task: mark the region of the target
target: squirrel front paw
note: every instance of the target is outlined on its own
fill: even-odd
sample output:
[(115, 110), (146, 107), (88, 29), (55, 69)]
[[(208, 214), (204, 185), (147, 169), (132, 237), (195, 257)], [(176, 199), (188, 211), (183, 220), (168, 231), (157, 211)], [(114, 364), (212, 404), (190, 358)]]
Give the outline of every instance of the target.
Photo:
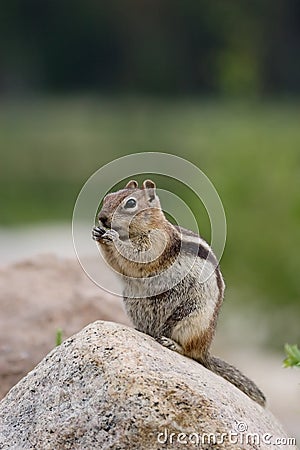
[(118, 233), (114, 230), (108, 230), (104, 228), (100, 227), (93, 227), (92, 232), (92, 237), (95, 241), (108, 242), (112, 242), (117, 238), (119, 237)]

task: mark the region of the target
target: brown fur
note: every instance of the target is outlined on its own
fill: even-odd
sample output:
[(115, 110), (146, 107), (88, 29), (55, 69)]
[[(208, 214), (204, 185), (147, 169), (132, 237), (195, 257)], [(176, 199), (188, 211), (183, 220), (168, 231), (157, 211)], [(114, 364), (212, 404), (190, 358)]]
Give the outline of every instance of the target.
[[(210, 338), (210, 334), (211, 333), (207, 332), (199, 335), (193, 336), (184, 346), (184, 351), (186, 355), (190, 355), (192, 358), (197, 359), (201, 361), (205, 360), (206, 354), (206, 349), (209, 347), (211, 339)], [(203, 350), (202, 354), (199, 353), (199, 349), (203, 349)]]

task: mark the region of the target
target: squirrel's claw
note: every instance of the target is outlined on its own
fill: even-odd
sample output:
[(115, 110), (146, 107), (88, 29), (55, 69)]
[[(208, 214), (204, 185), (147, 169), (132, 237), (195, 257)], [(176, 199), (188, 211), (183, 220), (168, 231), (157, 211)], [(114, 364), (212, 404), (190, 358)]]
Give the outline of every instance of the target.
[(92, 238), (96, 241), (108, 241), (112, 242), (114, 239), (118, 237), (118, 233), (114, 230), (108, 230), (104, 228), (100, 227), (93, 227), (92, 234)]
[(95, 241), (99, 241), (106, 232), (107, 230), (103, 228), (99, 227), (93, 227), (92, 232), (92, 237)]
[(167, 337), (163, 336), (159, 336), (155, 338), (157, 342), (164, 346), (165, 347), (173, 351), (176, 351), (177, 353), (184, 354), (184, 351), (182, 347), (178, 343), (171, 339)]

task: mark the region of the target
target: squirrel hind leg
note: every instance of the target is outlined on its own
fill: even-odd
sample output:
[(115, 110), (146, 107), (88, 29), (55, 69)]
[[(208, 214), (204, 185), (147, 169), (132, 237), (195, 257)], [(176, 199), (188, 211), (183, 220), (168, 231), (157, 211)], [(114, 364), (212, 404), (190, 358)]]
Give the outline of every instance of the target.
[(165, 347), (171, 350), (183, 355), (184, 353), (184, 349), (175, 341), (167, 337), (163, 336), (158, 336), (160, 337), (156, 337), (156, 341)]

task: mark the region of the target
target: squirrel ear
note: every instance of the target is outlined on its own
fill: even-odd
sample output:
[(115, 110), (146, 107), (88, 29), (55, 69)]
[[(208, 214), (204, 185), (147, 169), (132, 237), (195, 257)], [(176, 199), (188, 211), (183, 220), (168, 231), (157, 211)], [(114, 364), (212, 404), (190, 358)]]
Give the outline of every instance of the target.
[(138, 187), (138, 183), (135, 180), (131, 180), (126, 184), (125, 189), (134, 189)]
[(155, 183), (152, 180), (148, 179), (144, 181), (143, 184), (143, 189), (155, 189), (156, 187)]
[(142, 186), (143, 188), (143, 189), (147, 190), (147, 194), (148, 198), (150, 201), (154, 200), (155, 196), (155, 192), (156, 186), (154, 182), (153, 181), (148, 179), (144, 181)]

